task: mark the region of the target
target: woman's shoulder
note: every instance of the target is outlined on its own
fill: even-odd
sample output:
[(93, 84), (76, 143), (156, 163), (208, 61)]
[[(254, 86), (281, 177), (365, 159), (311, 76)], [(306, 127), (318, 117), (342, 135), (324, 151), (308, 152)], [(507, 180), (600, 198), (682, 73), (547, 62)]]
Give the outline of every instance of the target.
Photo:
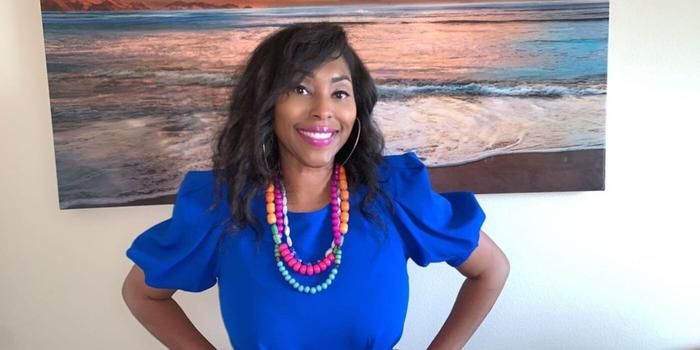
[(413, 187), (426, 185), (427, 173), (427, 168), (413, 151), (409, 151), (401, 154), (387, 155), (383, 157), (383, 161), (379, 168), (379, 177), (381, 182), (393, 193), (402, 192)]
[(187, 206), (194, 206), (203, 209), (209, 208), (218, 194), (221, 198), (227, 198), (223, 195), (226, 191), (226, 186), (221, 186), (218, 193), (216, 191), (216, 178), (212, 169), (197, 169), (186, 171), (178, 189), (176, 204), (187, 204)]
[(388, 155), (383, 156), (383, 163), (381, 167), (386, 170), (409, 169), (424, 168), (425, 166), (422, 162), (418, 157), (414, 151), (411, 151), (400, 154)]

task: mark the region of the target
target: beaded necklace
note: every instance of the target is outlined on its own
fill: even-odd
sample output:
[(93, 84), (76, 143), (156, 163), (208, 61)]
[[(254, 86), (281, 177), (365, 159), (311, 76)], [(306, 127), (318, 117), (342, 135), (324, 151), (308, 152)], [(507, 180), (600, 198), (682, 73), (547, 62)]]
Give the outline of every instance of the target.
[[(323, 259), (318, 260), (314, 263), (305, 263), (298, 256), (294, 249), (289, 227), (286, 191), (280, 179), (276, 177), (266, 190), (266, 199), (267, 221), (271, 226), (271, 230), (274, 243), (274, 254), (278, 269), (285, 280), (295, 289), (300, 292), (314, 294), (328, 288), (334, 280), (340, 266), (342, 258), (342, 247), (344, 236), (348, 231), (349, 213), (349, 193), (345, 169), (342, 165), (336, 164), (331, 177), (331, 218), (333, 237), (330, 247), (325, 253)], [(294, 272), (303, 275), (316, 275), (330, 268), (330, 273), (323, 283), (313, 286), (303, 285), (293, 278), (287, 266)], [(281, 241), (286, 238), (284, 243)], [(331, 268), (334, 263), (335, 267)]]

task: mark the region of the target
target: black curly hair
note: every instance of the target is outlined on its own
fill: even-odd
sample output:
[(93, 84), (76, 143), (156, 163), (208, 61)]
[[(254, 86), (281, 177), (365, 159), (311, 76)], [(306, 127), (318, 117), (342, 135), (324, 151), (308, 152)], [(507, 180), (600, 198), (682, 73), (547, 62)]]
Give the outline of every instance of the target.
[[(280, 168), (279, 152), (273, 127), (275, 103), (278, 97), (290, 91), (325, 61), (342, 57), (350, 69), (357, 114), (361, 127), (361, 136), (354, 151), (345, 165), (349, 188), (352, 192), (361, 185), (367, 185), (367, 193), (360, 207), (362, 214), (377, 224), (382, 222), (369, 206), (379, 193), (391, 204), (386, 193), (379, 185), (377, 170), (382, 159), (385, 143), (382, 133), (371, 115), (377, 100), (377, 88), (366, 67), (349, 43), (344, 29), (339, 25), (328, 22), (293, 24), (271, 33), (256, 47), (247, 60), (239, 79), (232, 92), (228, 118), (216, 136), (212, 157), (213, 169), (216, 180), (215, 192), (221, 194), (221, 186), (226, 185), (228, 189), (228, 202), (236, 222), (230, 221), (227, 232), (237, 231), (250, 224), (256, 232), (256, 241), (260, 241), (263, 236), (259, 221), (251, 214), (250, 203), (254, 196), (265, 189)], [(336, 155), (336, 162), (344, 160), (350, 154), (358, 132), (357, 122), (347, 142)]]

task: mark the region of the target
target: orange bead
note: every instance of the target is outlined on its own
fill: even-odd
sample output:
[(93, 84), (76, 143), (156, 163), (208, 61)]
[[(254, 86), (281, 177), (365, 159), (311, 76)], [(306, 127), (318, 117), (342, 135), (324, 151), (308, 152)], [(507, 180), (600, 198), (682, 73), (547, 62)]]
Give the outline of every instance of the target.
[(268, 224), (275, 224), (277, 220), (276, 221), (276, 217), (274, 213), (270, 213), (272, 214), (268, 214), (267, 217)]
[(348, 184), (346, 180), (340, 180), (339, 183), (340, 189), (343, 190), (347, 190), (348, 188)]
[(340, 232), (343, 234), (347, 233), (348, 231), (348, 224), (346, 223), (341, 223), (339, 227)]
[(266, 190), (266, 192), (273, 192), (274, 194), (274, 186), (273, 184), (269, 184)]
[(266, 202), (274, 202), (275, 196), (276, 195), (272, 192), (266, 192)]
[(349, 213), (347, 212), (341, 212), (340, 217), (340, 222), (343, 223), (347, 223), (349, 220)]
[(347, 201), (349, 198), (349, 191), (345, 190), (342, 190), (341, 193), (341, 200)]
[(348, 212), (350, 207), (348, 202), (346, 201), (342, 201), (341, 204), (341, 211)]
[(346, 167), (342, 166), (339, 169), (339, 173), (340, 175), (344, 175), (346, 173), (345, 168)]
[(274, 203), (267, 203), (266, 207), (268, 215), (269, 214), (274, 214), (276, 208)]

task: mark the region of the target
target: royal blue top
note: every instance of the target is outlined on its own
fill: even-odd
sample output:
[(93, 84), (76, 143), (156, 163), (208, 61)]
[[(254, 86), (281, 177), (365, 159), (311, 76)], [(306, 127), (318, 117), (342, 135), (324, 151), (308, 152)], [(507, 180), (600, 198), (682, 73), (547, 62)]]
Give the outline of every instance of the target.
[[(393, 214), (381, 199), (374, 201), (371, 209), (384, 223), (387, 232), (360, 213), (359, 206), (367, 190), (362, 186), (351, 194), (349, 230), (344, 239), (341, 265), (334, 281), (328, 288), (315, 294), (299, 292), (287, 283), (275, 264), (272, 234), (267, 224), (264, 193), (257, 194), (251, 205), (252, 211), (263, 225), (265, 233), (258, 248), (253, 228), (223, 235), (221, 221), (231, 217), (225, 200), (214, 211), (206, 211), (213, 199), (214, 179), (212, 170), (187, 172), (179, 188), (171, 218), (154, 225), (138, 236), (125, 254), (145, 271), (145, 283), (151, 287), (177, 289), (194, 292), (203, 291), (218, 283), (222, 317), (232, 345), (236, 350), (259, 349), (391, 349), (401, 338), (407, 309), (409, 292), (407, 258), (422, 266), (443, 261), (454, 267), (464, 263), (478, 244), (479, 234), (485, 215), (472, 192), (437, 193), (431, 190), (427, 169), (412, 151), (403, 155), (385, 156), (378, 172), (380, 184), (390, 197), (393, 205)], [(330, 204), (320, 210), (300, 213), (288, 212), (288, 219), (294, 248), (303, 261), (315, 261), (322, 258), (332, 239)], [(289, 269), (295, 279), (304, 285), (317, 285), (327, 278), (330, 269), (316, 276), (301, 276)]]

